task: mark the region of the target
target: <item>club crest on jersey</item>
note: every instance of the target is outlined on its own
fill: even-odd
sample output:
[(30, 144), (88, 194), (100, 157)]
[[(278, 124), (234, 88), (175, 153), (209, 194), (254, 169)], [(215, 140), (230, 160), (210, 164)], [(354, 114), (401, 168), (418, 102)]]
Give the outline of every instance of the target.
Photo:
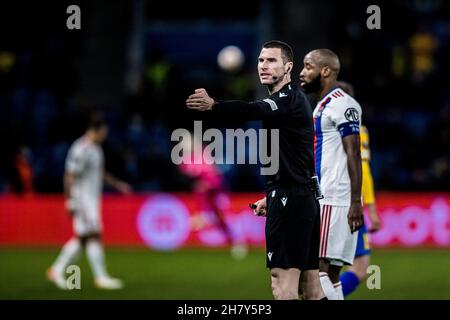
[(359, 115), (358, 111), (354, 108), (348, 108), (345, 112), (345, 118), (349, 121), (359, 121)]

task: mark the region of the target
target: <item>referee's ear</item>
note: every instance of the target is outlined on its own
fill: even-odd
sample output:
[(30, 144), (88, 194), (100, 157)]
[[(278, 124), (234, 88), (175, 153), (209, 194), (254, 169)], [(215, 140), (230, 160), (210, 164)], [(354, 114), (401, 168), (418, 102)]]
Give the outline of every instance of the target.
[(293, 62), (287, 62), (285, 65), (285, 73), (287, 74), (291, 73), (291, 72), (293, 68)]

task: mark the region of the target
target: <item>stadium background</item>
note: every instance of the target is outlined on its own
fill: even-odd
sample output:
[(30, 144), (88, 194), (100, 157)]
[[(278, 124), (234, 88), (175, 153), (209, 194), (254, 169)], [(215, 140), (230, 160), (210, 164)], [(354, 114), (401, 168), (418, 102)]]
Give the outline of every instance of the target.
[[(450, 299), (450, 279), (443, 277), (450, 264), (450, 131), (449, 58), (450, 10), (448, 2), (435, 0), (397, 1), (276, 1), (228, 1), (219, 4), (187, 2), (94, 0), (90, 1), (58, 1), (2, 3), (0, 13), (0, 142), (0, 298), (32, 298), (271, 299), (270, 286), (262, 248), (264, 220), (252, 216), (247, 204), (261, 195), (263, 184), (257, 165), (220, 165), (229, 189), (227, 217), (235, 233), (252, 247), (244, 260), (233, 260), (220, 232), (214, 228), (191, 231), (189, 219), (195, 208), (190, 192), (192, 185), (171, 161), (171, 132), (177, 128), (192, 128), (196, 116), (184, 109), (184, 100), (196, 87), (206, 87), (215, 97), (253, 99), (266, 95), (257, 80), (255, 69), (260, 43), (273, 38), (282, 39), (293, 45), (296, 54), (293, 81), (297, 81), (303, 55), (313, 48), (328, 47), (337, 52), (342, 62), (341, 78), (353, 84), (371, 137), (372, 168), (383, 227), (373, 238), (375, 248), (372, 263), (381, 266), (382, 290), (369, 290), (362, 285), (352, 299)], [(104, 147), (107, 169), (132, 184), (137, 194), (125, 198), (106, 191), (104, 202), (105, 236), (109, 269), (125, 281), (126, 288), (119, 292), (101, 292), (94, 289), (88, 276), (83, 276), (81, 291), (59, 292), (44, 280), (44, 272), (55, 257), (60, 246), (70, 235), (70, 221), (64, 210), (62, 179), (65, 155), (71, 142), (81, 134), (88, 114), (94, 110), (103, 112), (110, 126), (110, 136)], [(226, 45), (237, 45), (245, 54), (245, 65), (238, 73), (228, 73), (218, 68), (217, 53)], [(82, 30), (66, 29), (66, 7), (77, 3), (81, 9)], [(381, 30), (368, 30), (366, 9), (371, 3), (381, 6)], [(205, 122), (208, 127), (259, 128), (259, 122), (235, 124), (209, 120)], [(80, 261), (83, 275), (90, 274), (85, 261)]]

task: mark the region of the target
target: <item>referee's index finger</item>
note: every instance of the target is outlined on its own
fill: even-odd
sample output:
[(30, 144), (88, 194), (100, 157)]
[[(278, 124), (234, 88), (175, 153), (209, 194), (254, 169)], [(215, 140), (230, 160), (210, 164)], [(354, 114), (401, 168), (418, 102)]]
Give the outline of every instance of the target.
[(205, 95), (198, 93), (196, 93), (191, 95), (190, 94), (189, 99), (199, 98), (203, 98), (204, 96)]
[(204, 104), (200, 101), (186, 101), (186, 105), (202, 105)]
[(203, 102), (204, 100), (204, 98), (201, 98), (198, 97), (194, 98), (190, 98), (186, 101), (189, 102)]

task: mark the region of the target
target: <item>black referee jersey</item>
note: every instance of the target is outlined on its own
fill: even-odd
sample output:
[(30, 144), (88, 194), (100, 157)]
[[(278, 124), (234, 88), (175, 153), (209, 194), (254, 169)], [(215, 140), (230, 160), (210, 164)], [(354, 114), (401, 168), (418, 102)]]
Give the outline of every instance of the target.
[[(212, 108), (212, 112), (225, 116), (247, 120), (263, 120), (263, 129), (279, 129), (279, 169), (276, 174), (266, 176), (266, 185), (268, 190), (274, 187), (295, 187), (308, 186), (311, 178), (314, 174), (313, 143), (314, 137), (314, 131), (311, 106), (305, 94), (294, 84), (288, 83), (278, 91), (274, 93), (266, 99), (252, 102), (236, 101), (232, 100), (224, 101), (218, 101)], [(270, 155), (270, 131), (268, 131), (267, 146)]]

